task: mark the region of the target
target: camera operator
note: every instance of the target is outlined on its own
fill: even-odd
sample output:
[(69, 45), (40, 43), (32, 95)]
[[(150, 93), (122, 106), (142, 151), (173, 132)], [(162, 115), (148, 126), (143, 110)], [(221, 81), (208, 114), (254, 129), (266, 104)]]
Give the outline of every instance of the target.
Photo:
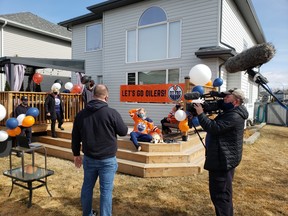
[(235, 168), (239, 165), (242, 157), (243, 141), (245, 119), (248, 119), (248, 112), (246, 108), (243, 104), (245, 99), (243, 90), (235, 89), (224, 92), (224, 102), (222, 106), (223, 112), (219, 113), (215, 119), (209, 119), (204, 112), (203, 107), (198, 103), (194, 104), (194, 107), (198, 116), (199, 123), (203, 129), (207, 132), (206, 137), (206, 158), (204, 166), (204, 169), (208, 170), (209, 174), (209, 187), (210, 197), (214, 205), (217, 216), (223, 215), (228, 216), (233, 216), (232, 185)]

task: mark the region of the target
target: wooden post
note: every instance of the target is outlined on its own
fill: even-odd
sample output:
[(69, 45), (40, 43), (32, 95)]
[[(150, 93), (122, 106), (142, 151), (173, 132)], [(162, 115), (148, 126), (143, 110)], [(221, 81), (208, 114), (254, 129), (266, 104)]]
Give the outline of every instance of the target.
[[(185, 86), (184, 93), (187, 93), (191, 91), (190, 88), (190, 84), (191, 86), (190, 81), (190, 77), (188, 76), (186, 77), (185, 78)], [(182, 141), (187, 141), (188, 139), (188, 132), (182, 132)], [(186, 100), (184, 100), (184, 109), (185, 113), (187, 111), (186, 108), (186, 104), (187, 104)]]

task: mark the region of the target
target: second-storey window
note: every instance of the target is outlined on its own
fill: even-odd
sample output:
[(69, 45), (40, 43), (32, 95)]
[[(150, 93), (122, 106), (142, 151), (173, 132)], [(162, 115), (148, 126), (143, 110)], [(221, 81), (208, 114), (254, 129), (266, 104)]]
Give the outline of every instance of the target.
[(96, 23), (98, 24), (94, 24), (86, 26), (86, 51), (94, 51), (100, 49), (102, 49), (102, 23)]
[(154, 6), (147, 9), (142, 15), (139, 20), (138, 25), (136, 29), (132, 29), (127, 31), (127, 42), (126, 46), (127, 54), (126, 59), (128, 63), (148, 61), (155, 60), (160, 60), (172, 58), (179, 58), (181, 55), (181, 38), (180, 21), (168, 21), (164, 10), (159, 7)]

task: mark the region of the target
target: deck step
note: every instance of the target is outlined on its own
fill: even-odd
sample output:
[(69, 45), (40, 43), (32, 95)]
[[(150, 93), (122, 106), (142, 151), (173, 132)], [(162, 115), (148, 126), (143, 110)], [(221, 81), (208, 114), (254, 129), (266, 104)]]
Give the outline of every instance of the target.
[[(70, 149), (63, 147), (53, 145), (45, 143), (40, 142), (36, 142), (43, 145), (46, 149), (47, 155), (63, 159), (67, 160), (74, 161), (73, 153), (72, 152), (71, 147)], [(36, 150), (39, 152), (44, 153), (44, 151), (40, 149), (41, 150)]]
[(202, 164), (194, 163), (172, 163), (150, 164), (146, 164), (127, 160), (118, 158), (118, 172), (124, 173), (140, 177), (161, 177), (182, 176), (190, 176), (195, 174), (199, 174), (202, 170)]
[(63, 138), (54, 138), (50, 136), (39, 136), (37, 139), (38, 142), (49, 144), (56, 146), (62, 147), (64, 148), (71, 149), (71, 140)]
[(190, 149), (184, 151), (178, 152), (179, 151), (175, 152), (174, 151), (170, 152), (143, 152), (145, 151), (138, 152), (119, 148), (117, 152), (117, 157), (123, 159), (129, 160), (137, 162), (145, 163), (149, 164), (150, 163), (178, 163), (189, 162), (194, 159), (194, 158), (203, 156), (205, 153), (204, 149), (201, 143), (197, 145), (193, 145)]
[[(118, 172), (141, 177), (157, 177), (180, 176), (190, 176), (202, 172), (205, 158), (205, 150), (197, 134), (189, 134), (188, 141), (183, 141), (178, 137), (174, 137), (175, 141), (174, 143), (158, 143), (156, 144), (144, 142), (139, 142), (142, 148), (142, 149), (139, 153), (132, 143), (129, 135), (122, 137), (118, 137), (118, 149), (117, 153), (118, 167)], [(51, 138), (51, 133), (49, 130), (46, 136), (33, 137), (36, 143), (40, 143), (46, 147), (47, 155), (72, 161), (74, 160), (71, 148), (71, 131), (65, 131), (56, 130), (57, 136), (59, 138)], [(205, 133), (200, 133), (200, 137), (205, 136)]]

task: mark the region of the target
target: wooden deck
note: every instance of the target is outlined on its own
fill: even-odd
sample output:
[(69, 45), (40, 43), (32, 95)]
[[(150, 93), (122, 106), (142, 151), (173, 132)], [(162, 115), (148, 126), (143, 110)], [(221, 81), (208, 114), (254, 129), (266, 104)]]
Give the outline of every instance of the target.
[[(170, 135), (170, 138), (175, 140), (175, 143), (164, 143), (156, 144), (144, 142), (140, 142), (143, 151), (137, 152), (134, 146), (130, 140), (130, 136), (120, 137), (118, 139), (118, 149), (117, 153), (118, 167), (118, 172), (140, 177), (157, 177), (180, 176), (187, 176), (197, 174), (203, 171), (203, 167), (205, 156), (205, 150), (196, 134), (192, 131), (190, 131), (189, 138), (186, 142), (181, 141), (181, 134), (176, 134)], [(51, 134), (49, 127), (48, 130), (47, 135), (41, 136), (33, 136), (33, 142), (42, 143), (46, 148), (48, 155), (64, 159), (73, 161), (73, 157), (71, 149), (71, 139), (72, 123), (64, 123), (63, 126), (65, 129), (64, 131), (56, 130), (58, 138), (53, 138), (49, 135)], [(205, 132), (200, 132), (201, 136), (205, 136)]]

